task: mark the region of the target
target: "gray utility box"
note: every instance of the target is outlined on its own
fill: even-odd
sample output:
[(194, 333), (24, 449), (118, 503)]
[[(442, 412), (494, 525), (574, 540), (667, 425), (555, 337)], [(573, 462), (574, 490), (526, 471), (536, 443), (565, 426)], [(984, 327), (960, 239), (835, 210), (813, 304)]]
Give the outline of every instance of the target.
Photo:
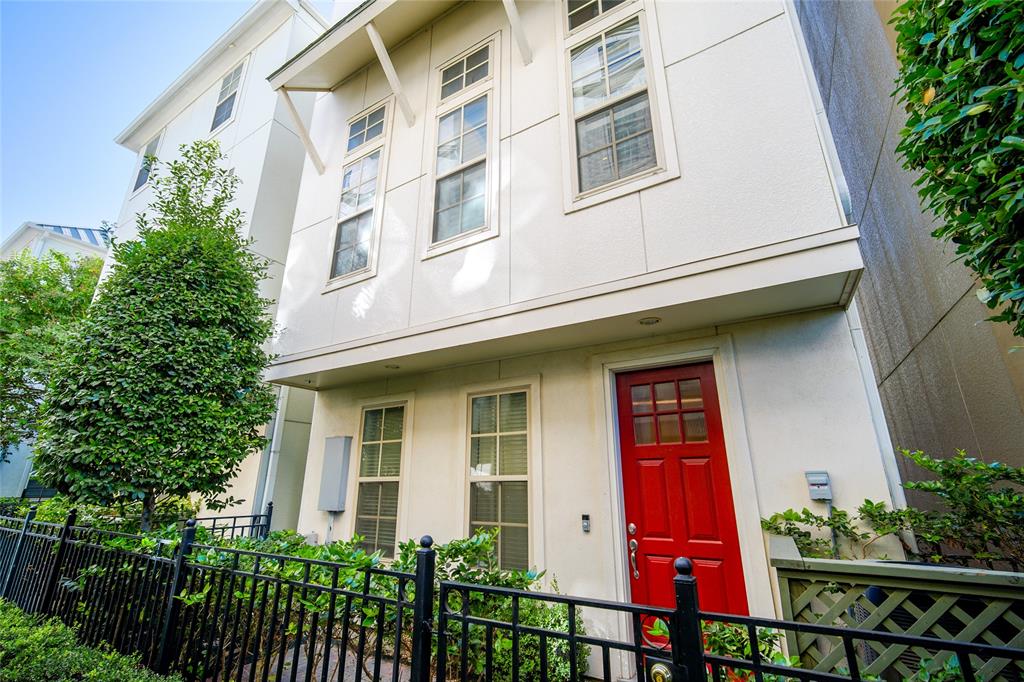
[(353, 439), (350, 435), (325, 438), (324, 453), (318, 505), (318, 511), (339, 512), (345, 510), (351, 448)]

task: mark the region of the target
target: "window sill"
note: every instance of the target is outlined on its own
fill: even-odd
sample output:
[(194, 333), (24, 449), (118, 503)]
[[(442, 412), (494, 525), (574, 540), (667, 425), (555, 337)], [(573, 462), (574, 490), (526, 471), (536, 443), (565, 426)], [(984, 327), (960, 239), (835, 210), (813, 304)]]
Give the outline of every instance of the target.
[(420, 260), (427, 260), (439, 256), (497, 237), (499, 233), (497, 229), (485, 226), (449, 239), (443, 242), (428, 247)]
[(376, 273), (374, 269), (368, 268), (363, 270), (358, 271), (341, 276), (328, 281), (321, 292), (321, 296), (347, 287), (374, 277)]
[(680, 171), (657, 167), (615, 183), (580, 194), (566, 201), (564, 211), (567, 214), (628, 195), (680, 177)]

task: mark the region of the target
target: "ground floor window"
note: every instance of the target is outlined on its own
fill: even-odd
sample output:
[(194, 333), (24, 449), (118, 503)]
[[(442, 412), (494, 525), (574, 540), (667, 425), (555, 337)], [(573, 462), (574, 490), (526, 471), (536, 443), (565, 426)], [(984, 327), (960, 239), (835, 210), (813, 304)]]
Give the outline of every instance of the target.
[(362, 417), (362, 431), (355, 527), (355, 533), (364, 537), (362, 545), (367, 552), (380, 551), (384, 557), (390, 558), (394, 556), (396, 538), (405, 410), (405, 405), (364, 409)]
[(470, 403), (470, 461), (469, 465), (470, 507), (470, 532), (485, 528), (499, 528), (498, 555), (499, 566), (504, 569), (525, 569), (529, 568), (528, 421), (527, 391), (519, 390), (471, 397)]

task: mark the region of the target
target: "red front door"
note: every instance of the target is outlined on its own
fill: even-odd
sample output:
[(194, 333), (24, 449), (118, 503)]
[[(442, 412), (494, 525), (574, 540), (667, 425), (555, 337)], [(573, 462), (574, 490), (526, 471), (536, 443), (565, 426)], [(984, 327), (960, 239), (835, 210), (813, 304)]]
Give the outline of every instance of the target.
[(618, 374), (616, 382), (626, 528), (625, 542), (633, 603), (674, 607), (673, 560), (681, 555), (692, 560), (702, 610), (746, 615), (747, 604), (718, 398), (712, 362)]

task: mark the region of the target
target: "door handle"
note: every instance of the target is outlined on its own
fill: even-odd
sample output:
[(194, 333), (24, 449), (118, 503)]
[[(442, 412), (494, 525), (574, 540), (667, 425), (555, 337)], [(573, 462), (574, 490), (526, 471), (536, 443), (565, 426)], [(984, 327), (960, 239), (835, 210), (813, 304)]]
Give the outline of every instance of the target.
[(629, 556), (633, 577), (635, 579), (639, 579), (639, 572), (637, 567), (636, 552), (637, 554), (638, 543), (636, 539), (630, 539), (628, 545), (630, 552)]

